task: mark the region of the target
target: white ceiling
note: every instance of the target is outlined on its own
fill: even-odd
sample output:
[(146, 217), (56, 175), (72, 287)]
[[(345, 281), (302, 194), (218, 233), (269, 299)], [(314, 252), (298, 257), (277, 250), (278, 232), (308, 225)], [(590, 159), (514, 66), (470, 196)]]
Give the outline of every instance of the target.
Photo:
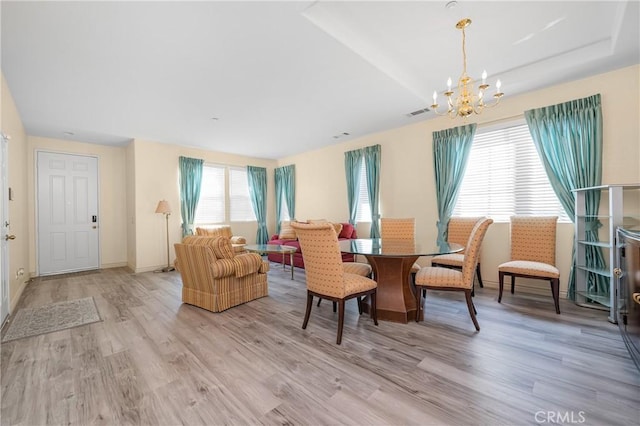
[(485, 68), (491, 85), (500, 77), (506, 97), (634, 64), (640, 63), (639, 1), (461, 2), (448, 9), (445, 1), (385, 2), (268, 2), (28, 2), (1, 1), (2, 69), (27, 131), (31, 135), (106, 144), (123, 144), (135, 138), (274, 159), (433, 117), (433, 111), (410, 118), (406, 114), (430, 106), (433, 90), (444, 91), (449, 75), (456, 81), (462, 70), (461, 32), (454, 27), (459, 18), (470, 17), (474, 22), (467, 30), (468, 73), (477, 78)]

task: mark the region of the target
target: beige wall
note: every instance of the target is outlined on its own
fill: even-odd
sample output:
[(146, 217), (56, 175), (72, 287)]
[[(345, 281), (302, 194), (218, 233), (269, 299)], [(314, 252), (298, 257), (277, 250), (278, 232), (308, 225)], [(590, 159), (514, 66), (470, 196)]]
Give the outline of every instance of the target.
[(36, 220), (35, 204), (36, 198), (35, 175), (35, 156), (37, 151), (42, 151), (94, 156), (98, 158), (99, 212), (100, 247), (100, 267), (105, 268), (127, 265), (126, 191), (126, 151), (124, 147), (117, 147), (55, 139), (29, 136), (28, 141), (29, 146), (26, 164), (28, 180), (28, 194), (30, 202), (28, 214), (29, 224), (29, 236), (30, 271), (35, 275), (37, 271)]
[[(29, 234), (27, 216), (29, 201), (27, 187), (27, 171), (24, 166), (27, 161), (27, 136), (12, 96), (2, 73), (1, 80), (1, 120), (0, 124), (1, 130), (11, 138), (8, 145), (8, 186), (12, 189), (13, 200), (9, 202), (9, 209), (10, 231), (17, 238), (9, 243), (9, 297), (10, 309), (12, 313), (29, 277)], [(20, 276), (16, 273), (20, 268), (26, 272)]]
[[(296, 216), (300, 219), (321, 217), (337, 221), (346, 221), (348, 217), (344, 171), (344, 151), (377, 144), (382, 146), (381, 187), (381, 214), (390, 217), (416, 217), (417, 238), (423, 241), (435, 241), (437, 215), (432, 150), (432, 132), (460, 125), (462, 121), (453, 121), (446, 117), (438, 118), (367, 136), (312, 152), (280, 159), (278, 165), (296, 164)], [(594, 77), (512, 97), (506, 96), (499, 107), (488, 110), (468, 121), (484, 125), (521, 116), (525, 110), (554, 104), (601, 93), (604, 125), (603, 183), (640, 183), (640, 139), (639, 120), (640, 66), (634, 66)], [(483, 245), (482, 262), (483, 277), (489, 286), (497, 286), (497, 265), (509, 259), (509, 223), (495, 223), (488, 231)], [(561, 289), (565, 295), (571, 260), (573, 224), (559, 224), (558, 229), (557, 260), (562, 276)], [(548, 286), (533, 282), (524, 282), (522, 287), (533, 286), (530, 290), (548, 294)], [(359, 236), (368, 236), (369, 224), (358, 224)], [(419, 263), (428, 264), (428, 259), (424, 258)]]
[[(267, 223), (271, 233), (275, 228), (273, 217), (275, 213), (274, 196), (274, 169), (276, 161), (183, 147), (135, 139), (130, 155), (135, 157), (135, 170), (134, 183), (135, 205), (133, 213), (128, 219), (134, 223), (135, 233), (135, 264), (128, 264), (134, 271), (139, 272), (154, 270), (167, 265), (166, 240), (166, 224), (164, 216), (154, 213), (159, 200), (166, 199), (174, 212), (169, 216), (170, 263), (175, 259), (173, 244), (181, 240), (181, 225), (178, 179), (178, 162), (180, 156), (204, 159), (206, 163), (236, 166), (245, 166), (249, 165), (267, 168), (268, 186)], [(257, 228), (256, 223), (230, 222), (234, 235), (244, 235), (250, 243), (255, 243)]]
[(133, 270), (136, 263), (136, 252), (135, 211), (135, 199), (136, 195), (135, 188), (135, 145), (133, 141), (126, 146), (126, 170), (127, 174), (126, 189), (126, 218), (127, 240), (127, 265)]

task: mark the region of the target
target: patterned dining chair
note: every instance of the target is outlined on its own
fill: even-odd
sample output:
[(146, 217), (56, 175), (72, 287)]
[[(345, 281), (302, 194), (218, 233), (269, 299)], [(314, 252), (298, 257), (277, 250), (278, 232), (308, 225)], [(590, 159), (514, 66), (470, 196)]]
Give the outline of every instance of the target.
[(376, 303), (377, 283), (372, 279), (356, 274), (345, 272), (337, 236), (334, 228), (328, 223), (311, 224), (291, 223), (298, 237), (305, 265), (305, 272), (307, 288), (307, 305), (302, 328), (306, 329), (309, 319), (314, 296), (336, 302), (338, 306), (338, 328), (336, 344), (341, 344), (343, 330), (345, 310), (345, 300), (369, 296), (371, 300), (371, 317), (377, 326)]
[(463, 265), (461, 270), (439, 267), (423, 267), (416, 275), (416, 299), (417, 303), (416, 322), (419, 321), (422, 302), (422, 289), (453, 291), (460, 291), (464, 292), (470, 316), (477, 331), (481, 330), (476, 317), (476, 310), (471, 295), (476, 267), (483, 239), (489, 226), (494, 222), (489, 218), (482, 218), (475, 223), (465, 247), (465, 253)]
[(511, 248), (510, 261), (498, 265), (499, 279), (499, 291), (498, 302), (501, 303), (505, 276), (511, 276), (511, 293), (514, 294), (515, 278), (519, 277), (544, 280), (549, 281), (555, 306), (556, 313), (560, 315), (559, 300), (559, 269), (555, 266), (556, 250), (556, 240), (557, 216), (512, 216), (510, 222), (510, 236)]
[[(415, 240), (415, 218), (383, 218), (380, 219), (381, 227), (381, 239), (398, 240)], [(413, 278), (421, 266), (415, 262), (411, 269), (411, 274)]]
[[(471, 231), (478, 220), (482, 219), (482, 217), (451, 217), (448, 223), (447, 230), (447, 242), (459, 244), (463, 246), (467, 244)], [(431, 260), (431, 266), (446, 267), (461, 270), (464, 262), (464, 250), (463, 252), (434, 256)], [(475, 273), (480, 287), (483, 287), (480, 258), (479, 257)]]

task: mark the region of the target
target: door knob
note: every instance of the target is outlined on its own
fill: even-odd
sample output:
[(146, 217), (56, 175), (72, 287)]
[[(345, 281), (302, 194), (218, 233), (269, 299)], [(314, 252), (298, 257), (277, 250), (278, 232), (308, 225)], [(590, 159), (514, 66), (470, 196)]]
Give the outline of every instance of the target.
[(9, 234), (5, 235), (5, 240), (12, 240), (16, 239), (16, 236), (14, 235), (7, 235)]

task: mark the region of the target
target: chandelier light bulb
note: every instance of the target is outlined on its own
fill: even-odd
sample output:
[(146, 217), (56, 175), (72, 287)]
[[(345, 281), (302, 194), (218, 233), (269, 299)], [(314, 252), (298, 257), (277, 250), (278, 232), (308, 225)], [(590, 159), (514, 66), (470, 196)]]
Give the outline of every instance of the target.
[(447, 81), (448, 91), (451, 91), (452, 84), (452, 80), (450, 76)]
[(496, 86), (497, 92), (500, 92), (500, 89), (502, 85), (501, 81), (498, 79), (496, 83)]
[(482, 83), (483, 85), (486, 84), (487, 73), (485, 69), (482, 74)]
[(437, 91), (434, 91), (433, 96), (433, 100), (434, 104), (437, 104)]

